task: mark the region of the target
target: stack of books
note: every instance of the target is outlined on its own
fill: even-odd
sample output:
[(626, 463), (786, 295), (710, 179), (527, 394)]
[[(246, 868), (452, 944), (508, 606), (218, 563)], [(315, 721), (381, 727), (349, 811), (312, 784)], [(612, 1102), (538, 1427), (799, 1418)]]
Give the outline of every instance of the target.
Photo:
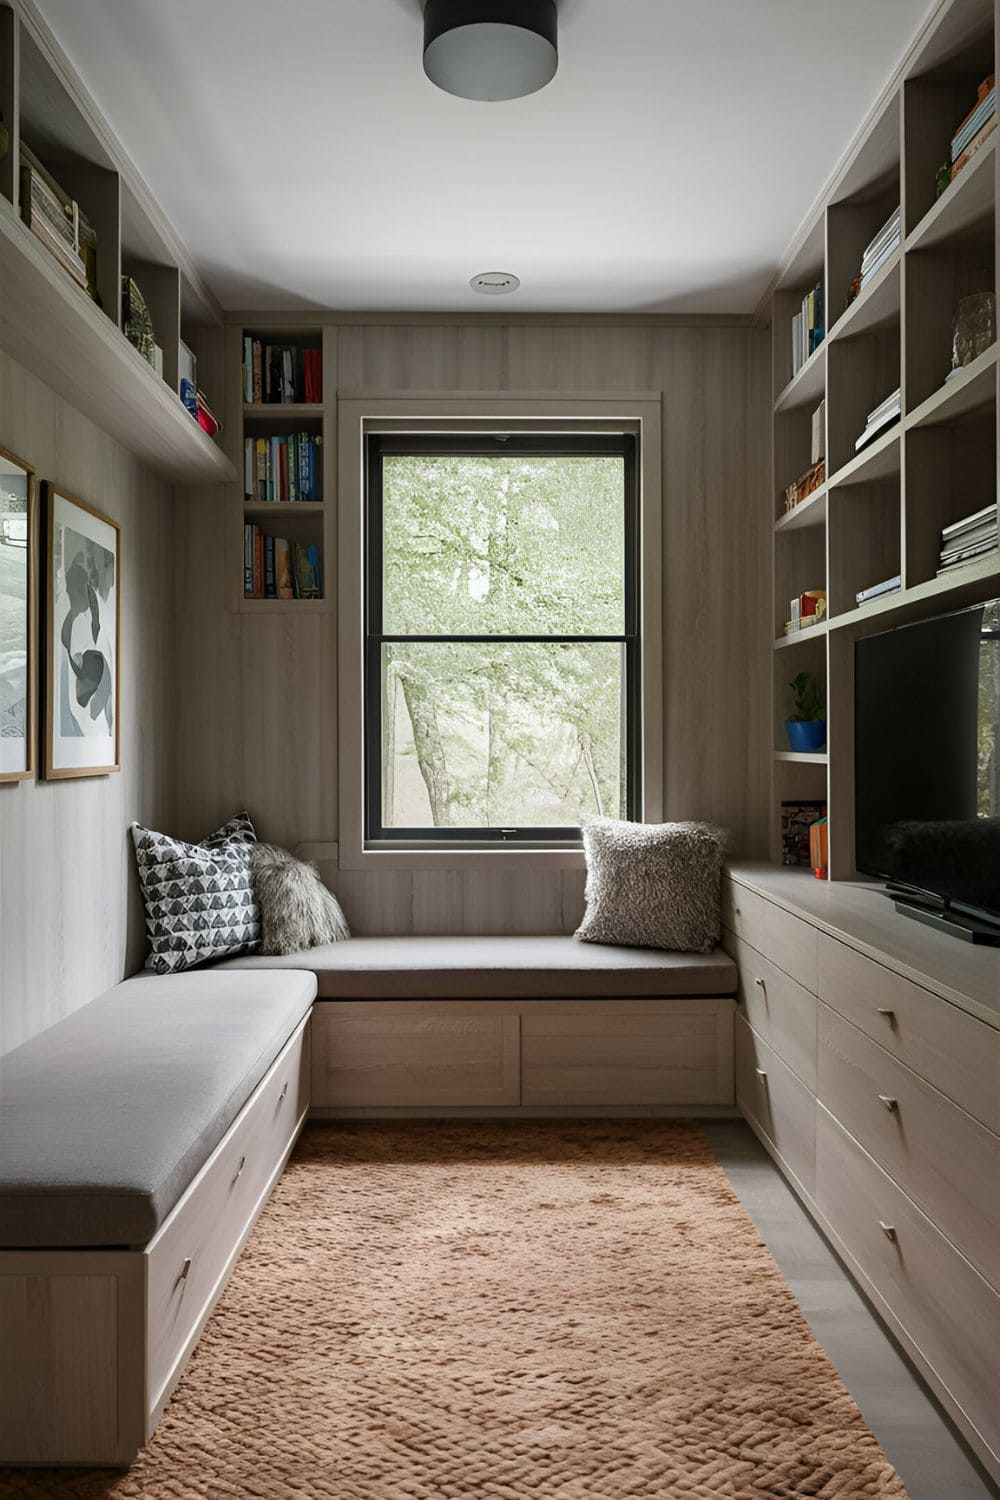
[(895, 575), (889, 578), (856, 593), (856, 603), (861, 605), (888, 594), (899, 591), (901, 584), (901, 575)]
[(318, 545), (305, 544), (266, 534), (256, 525), (247, 522), (244, 526), (245, 549), (244, 560), (244, 597), (271, 599), (315, 599), (323, 597)]
[(941, 552), (938, 576), (955, 567), (996, 549), (998, 544), (998, 513), (996, 504), (991, 504), (985, 508), (943, 529), (941, 535)]
[(876, 437), (882, 431), (899, 420), (901, 412), (901, 391), (898, 387), (888, 397), (868, 413), (865, 428), (855, 443), (855, 451), (859, 451)]
[(264, 344), (260, 339), (244, 335), (243, 370), (244, 401), (248, 404), (290, 404), (298, 402), (317, 403), (322, 402), (322, 351), (318, 348), (304, 348), (294, 345)]
[(322, 439), (318, 436), (304, 432), (287, 436), (249, 437), (245, 438), (245, 497), (247, 501), (274, 502), (294, 502), (315, 501), (321, 499), (320, 464)]
[(89, 242), (96, 247), (96, 239), (77, 203), (65, 194), (28, 149), (21, 146), (20, 187), (22, 217), (30, 230), (59, 264), (82, 289), (92, 294), (86, 247)]
[(995, 79), (991, 73), (979, 86), (976, 105), (960, 124), (952, 138), (950, 152), (950, 179), (954, 179), (990, 136), (996, 124)]
[(800, 312), (794, 315), (792, 321), (792, 375), (797, 374), (813, 352), (820, 346), (825, 335), (824, 304), (822, 283), (818, 283), (803, 300)]
[(863, 255), (860, 271), (860, 291), (864, 289), (878, 274), (901, 244), (901, 209), (897, 207), (866, 248)]

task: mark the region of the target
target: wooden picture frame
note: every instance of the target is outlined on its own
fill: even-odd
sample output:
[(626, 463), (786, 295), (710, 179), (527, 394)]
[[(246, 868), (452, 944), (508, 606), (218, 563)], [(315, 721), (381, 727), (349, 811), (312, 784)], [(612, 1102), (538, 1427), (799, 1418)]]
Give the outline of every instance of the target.
[[(35, 470), (17, 455), (0, 446), (0, 784), (33, 778), (36, 773), (37, 721), (37, 606), (38, 572), (37, 488)], [(17, 696), (23, 683), (23, 700)]]
[(49, 481), (44, 486), (45, 533), (44, 669), (45, 677), (44, 775), (47, 780), (103, 775), (120, 770), (120, 696), (121, 564), (120, 526), (87, 503)]

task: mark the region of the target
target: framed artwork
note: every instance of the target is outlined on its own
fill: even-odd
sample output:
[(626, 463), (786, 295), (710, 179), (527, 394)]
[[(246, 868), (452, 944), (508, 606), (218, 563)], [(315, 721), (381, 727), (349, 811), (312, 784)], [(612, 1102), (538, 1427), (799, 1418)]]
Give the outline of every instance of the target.
[(37, 733), (35, 684), (37, 680), (36, 633), (37, 536), (35, 508), (35, 474), (22, 460), (0, 448), (0, 783), (34, 776)]
[(44, 775), (51, 779), (101, 775), (119, 770), (120, 540), (120, 527), (82, 501), (52, 484), (46, 484), (45, 692)]

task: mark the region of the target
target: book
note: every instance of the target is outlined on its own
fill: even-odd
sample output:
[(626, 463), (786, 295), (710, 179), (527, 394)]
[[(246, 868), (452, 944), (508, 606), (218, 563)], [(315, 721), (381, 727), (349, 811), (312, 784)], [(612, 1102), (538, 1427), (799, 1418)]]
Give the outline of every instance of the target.
[(898, 233), (895, 238), (891, 239), (886, 245), (861, 273), (860, 286), (862, 290), (873, 281), (878, 274), (897, 252), (901, 243), (901, 237)]
[(963, 149), (995, 110), (996, 104), (994, 75), (990, 74), (978, 86), (976, 103), (955, 130), (951, 142), (951, 158), (953, 162), (961, 155)]
[(305, 349), (303, 356), (304, 373), (305, 400), (309, 403), (320, 403), (322, 399), (322, 351), (318, 348)]
[(952, 165), (949, 178), (953, 181), (981, 147), (989, 138), (996, 127), (997, 121), (995, 112), (988, 121), (972, 139)]
[(825, 398), (812, 413), (811, 426), (811, 464), (815, 466), (825, 457)]
[(807, 801), (789, 801), (781, 801), (780, 811), (781, 823), (781, 864), (788, 866), (807, 866), (811, 864), (810, 853), (810, 829), (819, 820), (827, 816), (827, 805), (825, 800)]
[(942, 539), (946, 539), (963, 533), (967, 529), (992, 521), (996, 525), (997, 515), (997, 507), (995, 503), (990, 503), (989, 505), (965, 518), (950, 524), (942, 529)]
[(899, 240), (901, 232), (901, 211), (898, 205), (893, 212), (864, 250), (861, 265), (862, 272), (883, 253), (887, 245)]
[(289, 541), (284, 538), (274, 538), (274, 558), (276, 589), (277, 597), (284, 599), (293, 599), (295, 595), (295, 585), (291, 557), (291, 550)]
[(298, 597), (304, 599), (322, 597), (322, 586), (318, 558), (318, 548), (313, 544), (308, 545), (296, 544), (294, 568)]
[(244, 596), (252, 596), (254, 589), (254, 536), (257, 528), (251, 523), (245, 523), (244, 528)]
[(859, 605), (899, 590), (901, 586), (901, 575), (896, 575), (891, 578), (882, 581), (856, 593), (856, 601)]
[(269, 598), (277, 598), (276, 587), (275, 562), (275, 538), (270, 535), (265, 535), (264, 540), (264, 597)]

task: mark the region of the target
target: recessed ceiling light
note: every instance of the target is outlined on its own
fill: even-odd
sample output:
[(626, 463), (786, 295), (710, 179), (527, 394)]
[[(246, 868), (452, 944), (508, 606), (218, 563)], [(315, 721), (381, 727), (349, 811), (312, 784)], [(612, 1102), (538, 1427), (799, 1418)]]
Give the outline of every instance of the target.
[(516, 291), (520, 285), (520, 279), (512, 273), (498, 272), (487, 272), (478, 274), (471, 279), (469, 285), (474, 291), (486, 295), (502, 295)]

